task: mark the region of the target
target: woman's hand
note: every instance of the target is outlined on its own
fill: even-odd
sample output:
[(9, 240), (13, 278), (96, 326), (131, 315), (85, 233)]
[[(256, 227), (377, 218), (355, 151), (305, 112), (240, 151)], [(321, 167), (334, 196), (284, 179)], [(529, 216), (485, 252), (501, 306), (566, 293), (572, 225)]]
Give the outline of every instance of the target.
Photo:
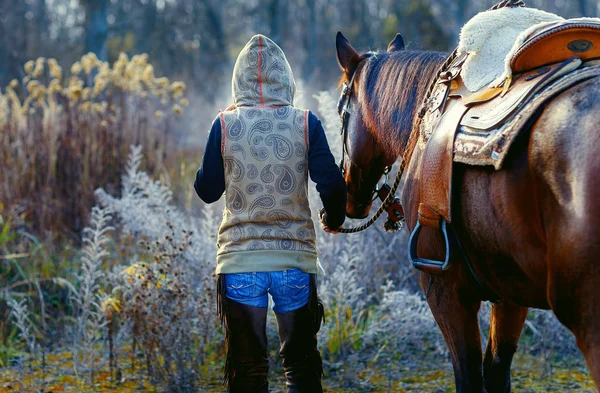
[(324, 231), (328, 233), (334, 234), (338, 234), (339, 233), (337, 230), (329, 228), (326, 223), (326, 217), (327, 217), (325, 209), (324, 208), (320, 210), (319, 215), (321, 226)]

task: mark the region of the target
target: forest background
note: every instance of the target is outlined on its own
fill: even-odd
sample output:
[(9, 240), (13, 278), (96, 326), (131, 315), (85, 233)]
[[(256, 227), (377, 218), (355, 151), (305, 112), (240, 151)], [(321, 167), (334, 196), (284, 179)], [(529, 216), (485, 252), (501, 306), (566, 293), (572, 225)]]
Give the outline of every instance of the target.
[[(194, 193), (192, 184), (209, 128), (218, 110), (231, 104), (230, 79), (236, 55), (251, 36), (260, 32), (275, 40), (285, 51), (299, 84), (298, 103), (322, 117), (334, 155), (340, 156), (336, 102), (339, 71), (335, 56), (334, 35), (339, 29), (360, 51), (384, 49), (397, 32), (402, 33), (410, 49), (449, 51), (456, 45), (460, 28), (470, 17), (496, 3), (492, 0), (297, 0), (0, 0), (0, 391), (123, 391), (146, 390), (177, 392), (218, 391), (223, 359), (223, 336), (215, 316), (214, 291), (215, 236), (223, 204), (204, 206)], [(446, 349), (405, 256), (406, 232), (390, 236), (379, 227), (358, 235), (334, 236), (318, 231), (323, 270), (319, 289), (328, 306), (327, 319), (319, 338), (325, 362), (327, 391), (396, 392), (419, 390), (435, 392), (453, 391), (452, 373)], [(572, 337), (549, 312), (531, 310), (512, 377), (522, 392), (570, 391), (594, 392), (594, 387)], [(527, 0), (527, 5), (568, 17), (599, 15), (600, 2), (589, 0)], [(270, 317), (269, 334), (274, 391), (282, 391), (275, 321)], [(481, 313), (482, 338), (486, 338), (490, 305), (484, 303)], [(321, 207), (315, 192), (311, 196), (313, 210)]]

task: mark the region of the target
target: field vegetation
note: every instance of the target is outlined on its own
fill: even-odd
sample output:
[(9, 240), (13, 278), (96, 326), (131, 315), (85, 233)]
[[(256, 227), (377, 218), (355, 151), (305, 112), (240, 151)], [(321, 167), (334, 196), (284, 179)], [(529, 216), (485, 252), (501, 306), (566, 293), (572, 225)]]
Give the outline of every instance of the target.
[[(216, 316), (215, 289), (215, 245), (222, 205), (206, 206), (194, 197), (191, 185), (202, 151), (189, 152), (178, 148), (170, 130), (187, 105), (184, 83), (156, 77), (147, 56), (120, 57), (112, 66), (91, 55), (86, 55), (64, 72), (52, 59), (41, 59), (25, 64), (25, 77), (4, 87), (0, 96), (0, 207), (0, 392), (97, 392), (101, 391), (218, 392), (224, 359), (223, 335)], [(327, 307), (325, 323), (318, 337), (326, 371), (325, 384), (330, 392), (453, 392), (453, 379), (446, 348), (412, 270), (405, 261), (406, 233), (390, 234), (376, 227), (352, 236), (335, 236), (319, 231), (320, 260), (319, 291)], [(513, 375), (518, 392), (574, 391), (594, 392), (593, 384), (572, 337), (548, 311), (531, 311), (524, 332)], [(335, 99), (326, 91), (310, 97), (305, 89), (299, 105), (316, 102), (334, 152), (339, 157), (338, 122)], [(283, 391), (282, 371), (278, 361), (276, 321), (271, 314), (268, 325), (273, 392)], [(487, 335), (490, 305), (485, 303), (480, 314), (483, 338)], [(321, 205), (314, 189), (310, 190), (314, 218)]]

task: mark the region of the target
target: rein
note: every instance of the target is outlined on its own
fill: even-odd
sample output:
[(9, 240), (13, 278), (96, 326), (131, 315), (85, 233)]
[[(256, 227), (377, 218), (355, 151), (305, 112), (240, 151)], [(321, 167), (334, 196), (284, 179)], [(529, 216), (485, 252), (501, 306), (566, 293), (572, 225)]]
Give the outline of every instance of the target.
[[(385, 225), (385, 229), (389, 231), (396, 231), (402, 228), (404, 220), (402, 208), (397, 197), (395, 195), (400, 183), (404, 170), (405, 165), (403, 160), (394, 182), (390, 189), (387, 181), (391, 166), (387, 166), (384, 171), (386, 181), (383, 186), (376, 185), (370, 201), (356, 203), (360, 206), (367, 206), (379, 197), (383, 202), (372, 217), (366, 222), (360, 226), (349, 228), (338, 228), (336, 232), (349, 234), (360, 232), (367, 229), (375, 223), (383, 213), (387, 211), (391, 215)], [(347, 152), (348, 125), (350, 114), (349, 108), (353, 90), (355, 78), (360, 65), (359, 64), (353, 74), (349, 83), (345, 82), (343, 87), (341, 100), (345, 100), (341, 111), (340, 116), (342, 122), (340, 132), (342, 139), (342, 155), (339, 166), (343, 175), (345, 175), (345, 163)], [(348, 161), (351, 161), (348, 155)]]

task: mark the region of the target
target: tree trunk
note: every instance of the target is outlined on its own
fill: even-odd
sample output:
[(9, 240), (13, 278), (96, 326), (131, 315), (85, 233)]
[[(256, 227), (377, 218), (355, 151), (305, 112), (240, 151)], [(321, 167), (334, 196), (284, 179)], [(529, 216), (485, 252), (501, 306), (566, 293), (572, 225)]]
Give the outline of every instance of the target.
[(306, 22), (306, 50), (307, 56), (304, 63), (303, 77), (308, 84), (311, 80), (315, 69), (317, 53), (317, 26), (318, 24), (316, 20), (316, 0), (307, 0), (306, 4), (308, 11), (308, 19)]
[(157, 22), (157, 7), (155, 1), (148, 1), (148, 3), (144, 5), (143, 14), (142, 31), (140, 37), (139, 37), (137, 46), (140, 51), (144, 53), (150, 53), (152, 48), (152, 43), (154, 39), (154, 34), (156, 30)]
[(87, 5), (86, 22), (86, 52), (94, 52), (98, 58), (103, 61), (107, 61), (107, 55), (106, 42), (108, 35), (108, 24), (107, 15), (109, 0), (89, 0)]
[(200, 53), (201, 61), (204, 65), (204, 71), (208, 77), (203, 80), (202, 83), (207, 92), (207, 98), (213, 103), (217, 95), (218, 88), (222, 83), (222, 73), (221, 71), (228, 61), (228, 48), (223, 21), (223, 1), (218, 0), (214, 2), (205, 1), (203, 5), (205, 14), (205, 20), (208, 22), (206, 26), (206, 31), (212, 40), (202, 40)]
[(275, 42), (281, 46), (281, 23), (280, 4), (280, 0), (272, 0), (269, 9), (270, 31), (270, 38)]
[(585, 0), (578, 0), (579, 9), (579, 13), (583, 16), (587, 17), (590, 16), (587, 11), (587, 1)]
[(455, 15), (456, 27), (454, 30), (454, 42), (458, 42), (460, 30), (465, 23), (466, 19), (465, 12), (468, 6), (468, 0), (459, 0), (457, 2)]

